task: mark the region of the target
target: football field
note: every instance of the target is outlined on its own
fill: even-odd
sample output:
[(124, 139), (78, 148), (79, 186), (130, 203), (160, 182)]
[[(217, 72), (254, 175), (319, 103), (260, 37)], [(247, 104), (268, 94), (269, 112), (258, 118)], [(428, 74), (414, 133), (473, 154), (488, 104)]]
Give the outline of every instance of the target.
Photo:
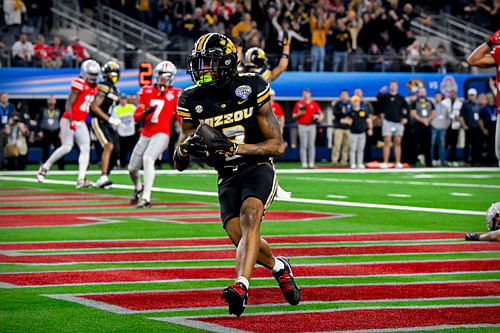
[[(484, 214), (492, 202), (500, 201), (500, 173), (498, 168), (461, 168), (389, 170), (296, 169), (298, 164), (277, 164), (279, 184), (293, 195), (289, 200), (275, 199), (261, 226), (261, 234), (271, 245), (274, 255), (289, 257), (297, 283), (302, 287), (302, 302), (295, 307), (287, 304), (269, 270), (258, 266), (250, 283), (249, 303), (241, 318), (229, 316), (227, 306), (221, 298), (222, 289), (235, 280), (235, 250), (221, 226), (217, 201), (217, 176), (213, 170), (192, 170), (182, 173), (171, 170), (157, 170), (152, 197), (153, 209), (139, 210), (127, 203), (133, 187), (126, 171), (115, 171), (110, 178), (115, 182), (111, 189), (75, 190), (76, 171), (50, 171), (44, 184), (36, 183), (36, 171), (0, 172), (0, 332), (358, 332), (500, 332), (500, 243), (463, 241), (466, 232), (487, 232)], [(94, 181), (99, 177), (99, 171), (89, 171), (88, 178)]]

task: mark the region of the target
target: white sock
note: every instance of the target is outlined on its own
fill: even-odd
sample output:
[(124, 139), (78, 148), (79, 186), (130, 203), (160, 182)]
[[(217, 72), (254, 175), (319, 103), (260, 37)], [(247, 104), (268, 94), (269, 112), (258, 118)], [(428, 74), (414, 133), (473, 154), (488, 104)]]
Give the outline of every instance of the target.
[(152, 186), (154, 181), (155, 176), (154, 163), (154, 159), (149, 156), (145, 155), (143, 158), (144, 172), (144, 191), (142, 197), (142, 198), (148, 200), (146, 201), (150, 201), (151, 197)]
[(272, 273), (276, 273), (285, 268), (284, 265), (284, 263), (276, 258), (275, 259), (274, 267), (272, 269)]
[(239, 283), (243, 284), (246, 288), (248, 291), (249, 287), (249, 282), (245, 277), (241, 276), (240, 276), (235, 280), (235, 284), (238, 283)]

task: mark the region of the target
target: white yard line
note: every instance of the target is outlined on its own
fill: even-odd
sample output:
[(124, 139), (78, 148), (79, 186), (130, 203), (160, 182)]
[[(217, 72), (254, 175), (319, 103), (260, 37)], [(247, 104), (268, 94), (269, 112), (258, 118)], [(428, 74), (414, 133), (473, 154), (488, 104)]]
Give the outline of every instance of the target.
[[(0, 264), (11, 265), (36, 266), (60, 266), (71, 265), (94, 264), (123, 264), (146, 263), (173, 263), (196, 262), (202, 259), (192, 259), (190, 260), (180, 259), (178, 260), (155, 260), (133, 261), (96, 261), (74, 262), (43, 263), (31, 263), (19, 262), (15, 263), (9, 262), (0, 262)], [(368, 254), (342, 254), (335, 255), (336, 258), (353, 257), (376, 257), (399, 256), (431, 255), (445, 255), (468, 254), (497, 254), (499, 251), (487, 250), (485, 251), (471, 251), (449, 252), (428, 252), (396, 253)], [(313, 258), (317, 259), (322, 258), (331, 258), (331, 255), (325, 255), (313, 256), (307, 255), (305, 256), (300, 256), (288, 257), (291, 258), (296, 258), (300, 259)], [(234, 262), (234, 258), (229, 258), (225, 259), (213, 259), (220, 261), (230, 261)]]
[[(441, 309), (487, 307), (495, 308), (500, 306), (500, 302), (496, 304), (467, 304), (441, 305), (385, 306), (350, 307), (334, 309), (301, 310), (291, 311), (277, 311), (269, 312), (247, 313), (244, 314), (245, 317), (268, 316), (285, 316), (291, 314), (325, 313), (336, 312), (354, 311), (375, 310), (400, 309)], [(208, 323), (197, 320), (202, 318), (227, 317), (227, 313), (222, 315), (207, 315), (189, 316), (167, 317), (151, 317), (148, 319), (158, 320), (199, 329), (203, 329), (212, 332), (226, 333), (235, 332), (247, 332), (216, 324)], [(404, 331), (434, 330), (438, 329), (461, 328), (487, 328), (500, 327), (500, 324), (465, 324), (463, 325), (444, 325), (401, 328), (380, 330), (380, 329), (371, 330), (341, 331), (328, 331), (331, 332), (381, 332)]]
[[(285, 174), (332, 173), (360, 173), (364, 174), (373, 173), (445, 173), (459, 173), (482, 172), (499, 172), (499, 167), (472, 167), (470, 168), (418, 168), (396, 169), (343, 169), (329, 168), (307, 169), (283, 169), (277, 168), (277, 173)], [(182, 173), (176, 170), (156, 170), (155, 174), (203, 174), (207, 175), (212, 174), (216, 174), (216, 170), (210, 169), (208, 170), (185, 170)], [(0, 171), (0, 176), (19, 175), (27, 175), (36, 177), (37, 171)], [(77, 175), (78, 171), (76, 170), (61, 171), (55, 170), (49, 172), (49, 175)], [(113, 174), (129, 175), (127, 170), (114, 170)], [(96, 170), (91, 170), (86, 172), (89, 175), (100, 175), (102, 171)]]
[(470, 193), (463, 193), (457, 192), (453, 192), (449, 194), (453, 196), (469, 197), (474, 196)]
[(293, 179), (300, 180), (304, 180), (310, 182), (322, 182), (345, 183), (358, 183), (381, 184), (411, 185), (421, 186), (444, 187), (454, 187), (479, 188), (500, 189), (500, 185), (477, 184), (463, 183), (455, 183), (433, 182), (411, 181), (398, 181), (384, 180), (362, 179), (331, 178), (302, 177), (297, 177)]
[[(409, 206), (390, 205), (384, 204), (360, 203), (344, 201), (338, 201), (298, 198), (283, 199), (277, 198), (274, 200), (301, 203), (312, 204), (329, 205), (349, 207), (357, 207), (394, 210), (412, 211), (416, 211), (434, 213), (469, 215), (485, 216), (483, 211), (477, 211), (453, 209), (448, 209), (432, 208)], [(183, 194), (197, 195), (214, 197), (218, 196), (217, 192), (198, 191), (181, 189), (176, 189), (153, 187), (153, 191), (157, 192)], [(38, 181), (34, 178), (8, 177), (0, 176), (0, 181), (13, 181), (36, 182)], [(69, 181), (53, 180), (48, 179), (44, 182), (52, 184), (70, 185), (74, 186), (74, 182)], [(112, 188), (116, 188), (133, 190), (133, 185), (112, 184)]]
[[(192, 269), (215, 268), (229, 268), (234, 267), (234, 264), (230, 263), (226, 265), (222, 264), (215, 266), (201, 266), (159, 267), (118, 267), (100, 268), (86, 269), (68, 270), (30, 271), (8, 272), (0, 272), (0, 275), (21, 274), (53, 273), (76, 272), (100, 272), (114, 270), (112, 271), (145, 270), (159, 270), (168, 269), (185, 270)], [(393, 264), (400, 264), (402, 261), (366, 261), (364, 262), (354, 262), (332, 263), (293, 264), (293, 267), (311, 267), (334, 266), (374, 265)], [(423, 264), (432, 263), (437, 263), (435, 262), (452, 265), (456, 262), (471, 261), (498, 261), (500, 258), (467, 258), (465, 259), (451, 259), (429, 260), (405, 260), (404, 263), (410, 263), (408, 264), (417, 263)], [(428, 275), (437, 274), (435, 273), (425, 273)], [(235, 260), (233, 259), (227, 259), (227, 262)], [(477, 273), (483, 273), (483, 271), (478, 271)], [(454, 274), (456, 272), (450, 272), (450, 274)], [(45, 264), (40, 264), (41, 266), (45, 266)], [(468, 272), (472, 274), (477, 272)], [(139, 263), (137, 262), (129, 262), (132, 263)]]

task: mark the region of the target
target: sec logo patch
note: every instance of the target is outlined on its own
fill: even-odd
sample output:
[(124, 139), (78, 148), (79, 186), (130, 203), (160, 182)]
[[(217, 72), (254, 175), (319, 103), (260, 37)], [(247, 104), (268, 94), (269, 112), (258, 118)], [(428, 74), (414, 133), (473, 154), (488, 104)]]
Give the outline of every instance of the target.
[(195, 107), (195, 111), (198, 113), (201, 113), (203, 111), (203, 107), (202, 105), (198, 105)]

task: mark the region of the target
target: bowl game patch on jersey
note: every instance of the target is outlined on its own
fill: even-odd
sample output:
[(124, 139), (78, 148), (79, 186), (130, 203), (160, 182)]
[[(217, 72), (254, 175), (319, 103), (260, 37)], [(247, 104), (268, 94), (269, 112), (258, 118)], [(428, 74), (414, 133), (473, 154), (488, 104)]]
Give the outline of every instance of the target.
[(252, 90), (250, 86), (248, 85), (243, 85), (236, 88), (235, 91), (236, 96), (237, 96), (244, 100), (248, 98), (248, 97), (252, 92)]

